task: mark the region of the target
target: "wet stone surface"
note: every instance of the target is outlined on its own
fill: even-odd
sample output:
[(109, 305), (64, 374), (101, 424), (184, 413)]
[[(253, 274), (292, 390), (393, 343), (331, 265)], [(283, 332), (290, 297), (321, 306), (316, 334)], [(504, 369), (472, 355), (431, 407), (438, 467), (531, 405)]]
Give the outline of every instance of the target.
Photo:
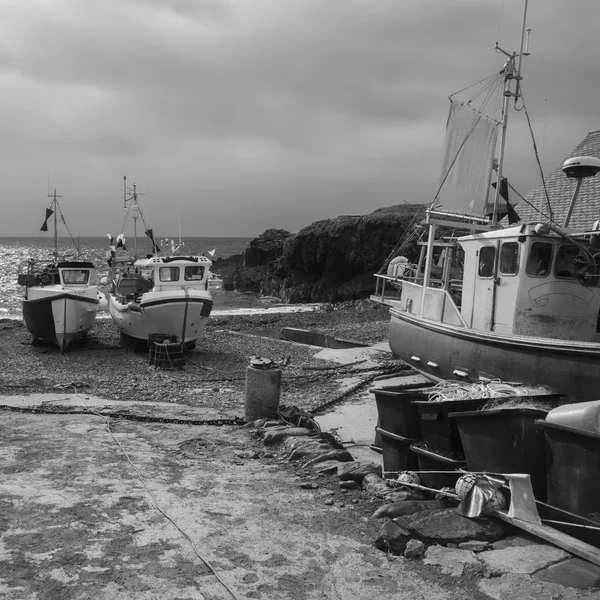
[(482, 517), (471, 519), (462, 516), (453, 508), (446, 508), (423, 511), (396, 518), (395, 521), (401, 526), (407, 529), (416, 537), (428, 544), (438, 544), (444, 546), (473, 540), (493, 542), (506, 537), (510, 531), (508, 527), (501, 522)]

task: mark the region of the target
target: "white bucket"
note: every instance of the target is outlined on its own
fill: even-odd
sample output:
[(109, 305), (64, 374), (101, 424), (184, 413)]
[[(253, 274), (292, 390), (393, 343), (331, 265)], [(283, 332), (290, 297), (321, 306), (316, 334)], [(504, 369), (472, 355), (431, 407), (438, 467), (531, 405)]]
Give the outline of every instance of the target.
[(564, 405), (549, 411), (545, 420), (552, 423), (595, 433), (600, 433), (600, 400)]

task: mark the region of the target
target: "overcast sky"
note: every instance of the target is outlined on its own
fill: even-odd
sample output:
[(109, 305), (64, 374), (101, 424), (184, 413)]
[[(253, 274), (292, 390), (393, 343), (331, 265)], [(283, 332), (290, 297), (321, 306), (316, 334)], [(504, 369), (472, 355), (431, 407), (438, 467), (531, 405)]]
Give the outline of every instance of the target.
[[(449, 95), (500, 70), (505, 59), (494, 51), (495, 41), (508, 51), (518, 50), (524, 0), (0, 0), (1, 236), (36, 236), (47, 204), (48, 184), (64, 196), (60, 202), (74, 236), (119, 234), (123, 220), (123, 175), (146, 195), (141, 199), (157, 236), (177, 235), (177, 206), (183, 236), (257, 236), (270, 226), (295, 232), (314, 221), (343, 214), (364, 214), (392, 204), (429, 202), (439, 171)], [(553, 169), (591, 129), (600, 128), (600, 3), (596, 0), (529, 0), (528, 27), (532, 28), (529, 57), (523, 62), (524, 94), (545, 169)], [(522, 114), (511, 112), (505, 173), (524, 195), (540, 182)]]

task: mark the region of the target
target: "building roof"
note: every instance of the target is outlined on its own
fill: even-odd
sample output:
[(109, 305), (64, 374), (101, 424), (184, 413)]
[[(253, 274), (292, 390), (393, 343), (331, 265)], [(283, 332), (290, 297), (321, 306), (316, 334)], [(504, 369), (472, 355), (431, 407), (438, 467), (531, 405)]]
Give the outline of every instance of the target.
[[(595, 220), (600, 220), (600, 175), (583, 180), (568, 227), (573, 228), (590, 229)], [(577, 183), (576, 179), (570, 179), (562, 172), (562, 162), (546, 179), (546, 187), (550, 201), (553, 221), (558, 225), (562, 225)], [(541, 184), (526, 197), (527, 202), (520, 201), (517, 210), (522, 223), (539, 219), (548, 220), (550, 215), (544, 188)], [(600, 128), (588, 132), (586, 138), (575, 147), (565, 159), (580, 156), (592, 156), (600, 159)]]

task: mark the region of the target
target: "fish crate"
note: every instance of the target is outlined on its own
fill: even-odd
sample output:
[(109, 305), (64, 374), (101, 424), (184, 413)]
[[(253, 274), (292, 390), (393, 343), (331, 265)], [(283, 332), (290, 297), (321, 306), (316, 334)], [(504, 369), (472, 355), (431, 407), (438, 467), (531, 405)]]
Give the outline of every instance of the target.
[(412, 404), (412, 400), (417, 400), (423, 397), (423, 390), (427, 390), (428, 385), (423, 385), (411, 389), (403, 388), (373, 388), (369, 390), (375, 397), (378, 415), (378, 424), (383, 430), (406, 438), (421, 439), (421, 429), (420, 416), (416, 406)]
[(444, 452), (448, 452), (464, 454), (463, 448), (457, 424), (454, 419), (449, 418), (450, 413), (476, 410), (482, 407), (489, 399), (474, 399), (439, 401), (427, 401), (427, 393), (422, 393), (424, 400), (412, 400), (411, 404), (415, 405), (420, 416), (420, 420), (422, 439), (434, 447)]
[(459, 471), (465, 468), (466, 464), (464, 460), (451, 458), (429, 448), (423, 447), (417, 444), (412, 444), (409, 449), (416, 454), (418, 459), (418, 467), (421, 480), (427, 487), (438, 489), (445, 487), (454, 487), (458, 478), (463, 474)]
[(185, 349), (183, 344), (179, 343), (169, 343), (167, 340), (160, 343), (154, 342), (149, 351), (149, 365), (163, 369), (170, 370), (183, 369), (185, 366)]
[(548, 505), (585, 517), (598, 512), (600, 491), (600, 433), (588, 431), (545, 421), (539, 420), (535, 422), (543, 429), (546, 442), (547, 486), (547, 501)]
[(535, 420), (542, 420), (547, 416), (548, 410), (530, 408), (501, 408), (489, 410), (468, 411), (448, 414), (450, 418), (456, 421), (463, 447), (468, 470), (472, 472), (515, 473), (530, 473), (532, 485), (536, 498), (544, 499), (546, 495), (546, 468), (543, 430), (535, 424)]
[(409, 470), (416, 470), (418, 463), (415, 455), (410, 452), (411, 445), (417, 442), (417, 440), (403, 437), (377, 427), (376, 430), (381, 437), (382, 447), (383, 468), (384, 472), (399, 472)]

